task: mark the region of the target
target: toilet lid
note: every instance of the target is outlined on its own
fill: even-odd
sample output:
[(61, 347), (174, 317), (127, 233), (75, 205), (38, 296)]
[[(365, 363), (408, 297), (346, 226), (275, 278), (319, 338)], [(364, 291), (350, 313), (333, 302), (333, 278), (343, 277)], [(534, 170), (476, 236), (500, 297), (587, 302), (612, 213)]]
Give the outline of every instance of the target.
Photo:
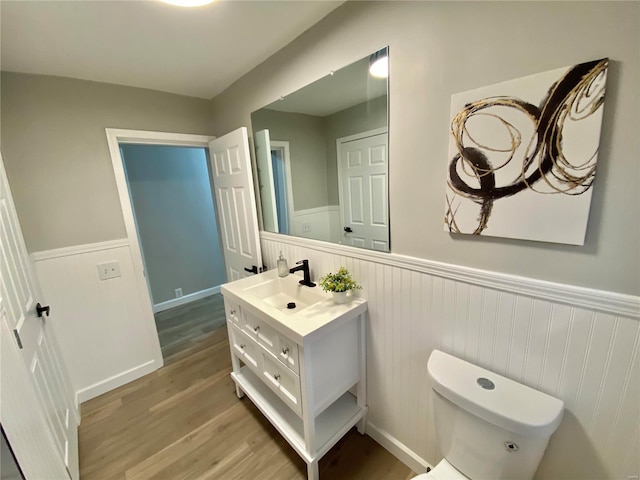
[(471, 480), (456, 469), (445, 459), (444, 459), (435, 466), (429, 473), (422, 474), (415, 477), (411, 480)]

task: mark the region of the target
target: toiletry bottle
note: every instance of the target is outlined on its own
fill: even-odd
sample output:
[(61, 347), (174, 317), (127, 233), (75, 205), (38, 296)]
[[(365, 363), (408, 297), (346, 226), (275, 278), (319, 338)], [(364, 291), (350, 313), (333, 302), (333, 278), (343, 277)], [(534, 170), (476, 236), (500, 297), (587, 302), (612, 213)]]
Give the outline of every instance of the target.
[(280, 253), (279, 257), (277, 261), (277, 265), (278, 273), (279, 277), (285, 277), (289, 274), (289, 270), (288, 266), (287, 261), (283, 256), (281, 250)]

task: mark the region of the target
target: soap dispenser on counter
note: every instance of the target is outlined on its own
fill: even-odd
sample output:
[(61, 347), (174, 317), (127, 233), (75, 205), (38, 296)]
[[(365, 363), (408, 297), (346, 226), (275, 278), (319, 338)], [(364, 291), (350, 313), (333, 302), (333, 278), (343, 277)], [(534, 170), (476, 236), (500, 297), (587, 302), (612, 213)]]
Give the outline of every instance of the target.
[(279, 257), (277, 261), (277, 268), (279, 277), (286, 277), (289, 273), (289, 268), (287, 262), (287, 260), (283, 257), (282, 252), (281, 250), (280, 253)]

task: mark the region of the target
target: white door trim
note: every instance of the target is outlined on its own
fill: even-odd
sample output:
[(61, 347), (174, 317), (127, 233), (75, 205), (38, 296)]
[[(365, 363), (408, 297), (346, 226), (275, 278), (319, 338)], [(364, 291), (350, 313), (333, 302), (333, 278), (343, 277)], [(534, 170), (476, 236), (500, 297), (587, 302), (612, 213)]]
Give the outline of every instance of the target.
[(376, 135), (388, 133), (388, 128), (386, 127), (379, 128), (351, 135), (345, 137), (341, 137), (336, 139), (336, 144), (338, 148), (342, 143), (358, 140)]
[(283, 156), (285, 167), (285, 176), (287, 192), (287, 207), (289, 234), (291, 234), (293, 228), (295, 213), (293, 198), (291, 174), (290, 151), (290, 141), (281, 141), (271, 140), (271, 149), (280, 150)]
[(150, 288), (146, 277), (140, 240), (138, 235), (122, 157), (121, 157), (119, 145), (123, 143), (200, 147), (208, 148), (208, 143), (216, 137), (210, 136), (149, 131), (105, 128), (105, 129), (124, 221), (132, 256), (138, 289), (142, 305), (145, 307), (144, 319), (149, 336), (156, 339), (157, 347), (154, 358), (159, 369), (163, 364), (163, 358), (158, 339), (157, 331), (153, 313), (153, 303), (150, 292)]

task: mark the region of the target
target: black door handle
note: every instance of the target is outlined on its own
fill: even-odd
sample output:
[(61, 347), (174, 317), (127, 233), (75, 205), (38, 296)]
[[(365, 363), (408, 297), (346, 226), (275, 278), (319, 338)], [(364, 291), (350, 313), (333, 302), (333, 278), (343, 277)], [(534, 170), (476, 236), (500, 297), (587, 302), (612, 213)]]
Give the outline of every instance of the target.
[(255, 274), (261, 273), (266, 271), (267, 269), (267, 267), (263, 265), (260, 269), (256, 266), (254, 265), (253, 264), (251, 269), (245, 267), (244, 270), (247, 272)]
[(344, 227), (344, 231), (348, 233), (352, 233), (354, 231), (350, 228), (352, 227)]
[(43, 315), (44, 312), (48, 318), (49, 314), (50, 316), (50, 306), (44, 306), (44, 307), (39, 303), (37, 303), (36, 308), (37, 315), (38, 317), (42, 317)]

